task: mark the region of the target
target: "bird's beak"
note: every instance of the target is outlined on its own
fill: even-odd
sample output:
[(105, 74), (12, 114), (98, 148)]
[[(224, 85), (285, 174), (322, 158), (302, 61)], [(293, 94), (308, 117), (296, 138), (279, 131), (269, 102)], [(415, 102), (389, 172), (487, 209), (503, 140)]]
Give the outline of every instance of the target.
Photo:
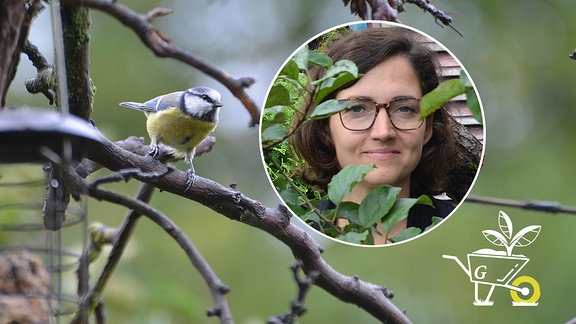
[(213, 105), (216, 109), (217, 108), (223, 107), (223, 106), (222, 102), (218, 101), (217, 101), (213, 103)]

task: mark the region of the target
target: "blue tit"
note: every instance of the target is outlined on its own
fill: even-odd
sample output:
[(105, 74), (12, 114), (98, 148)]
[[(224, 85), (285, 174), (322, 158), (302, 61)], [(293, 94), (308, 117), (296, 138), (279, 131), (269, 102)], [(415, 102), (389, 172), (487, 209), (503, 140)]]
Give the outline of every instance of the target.
[(220, 93), (213, 89), (206, 87), (200, 86), (183, 91), (175, 92), (159, 96), (143, 103), (133, 102), (123, 102), (119, 105), (144, 112), (147, 118), (147, 131), (151, 139), (150, 150), (147, 155), (157, 158), (159, 151), (158, 144), (162, 143), (173, 148), (176, 156), (180, 158), (184, 157), (190, 166), (187, 174), (186, 191), (193, 185), (195, 178), (195, 170), (193, 164), (196, 146), (216, 128), (219, 118), (219, 111), (222, 106)]

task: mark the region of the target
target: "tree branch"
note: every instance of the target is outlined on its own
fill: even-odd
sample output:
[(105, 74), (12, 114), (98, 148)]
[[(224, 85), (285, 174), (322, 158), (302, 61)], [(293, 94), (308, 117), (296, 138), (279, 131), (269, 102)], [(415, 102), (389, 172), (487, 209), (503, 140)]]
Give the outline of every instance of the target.
[(522, 201), (507, 199), (487, 197), (473, 196), (468, 196), (465, 201), (466, 202), (476, 203), (501, 206), (521, 208), (531, 210), (553, 213), (561, 213), (576, 214), (576, 207), (571, 207), (561, 206), (559, 202), (541, 201)]
[(318, 276), (318, 272), (313, 272), (309, 275), (302, 279), (299, 274), (299, 270), (301, 269), (302, 265), (299, 260), (296, 264), (291, 267), (293, 274), (294, 280), (296, 281), (298, 288), (298, 293), (296, 299), (293, 300), (291, 304), (291, 309), (289, 313), (271, 318), (268, 320), (268, 324), (274, 324), (295, 323), (299, 317), (300, 317), (307, 311), (304, 305), (304, 300), (309, 290)]
[[(76, 192), (84, 192), (96, 199), (107, 201), (127, 207), (133, 210), (128, 216), (116, 239), (115, 247), (111, 253), (112, 262), (108, 262), (97, 283), (79, 305), (79, 309), (91, 309), (96, 306), (101, 292), (111, 272), (119, 260), (126, 244), (132, 232), (139, 215), (144, 215), (158, 225), (174, 239), (186, 253), (189, 259), (203, 277), (212, 292), (215, 304), (214, 308), (210, 310), (207, 314), (219, 316), (222, 323), (232, 323), (232, 316), (225, 297), (229, 290), (227, 286), (223, 284), (189, 239), (174, 222), (142, 201), (128, 197), (88, 184), (68, 168), (67, 178), (73, 185)], [(151, 193), (152, 186), (142, 188), (139, 194), (140, 198), (144, 198)], [(83, 323), (77, 315), (71, 323)]]
[(255, 102), (246, 94), (245, 89), (250, 87), (255, 81), (253, 78), (247, 77), (237, 79), (206, 60), (183, 50), (172, 45), (167, 37), (155, 29), (150, 22), (151, 19), (167, 14), (169, 12), (161, 8), (157, 8), (144, 15), (136, 13), (129, 8), (119, 3), (109, 0), (65, 0), (66, 3), (98, 9), (112, 16), (135, 32), (146, 46), (158, 57), (169, 57), (191, 66), (210, 76), (228, 88), (234, 96), (238, 98), (249, 112), (252, 119), (250, 123), (251, 128), (259, 123), (260, 111)]
[[(107, 261), (103, 269), (94, 286), (90, 290), (86, 287), (79, 289), (79, 296), (82, 296), (82, 300), (75, 318), (78, 323), (87, 323), (89, 315), (101, 302), (100, 297), (108, 281), (119, 262), (130, 238), (141, 215), (133, 210), (130, 210), (126, 216), (121, 226), (111, 233), (107, 227), (93, 229), (90, 234), (92, 239), (89, 246), (84, 252), (82, 258), (86, 264), (93, 261), (99, 253), (103, 245), (107, 243), (112, 244), (112, 250), (108, 256)], [(154, 187), (144, 183), (140, 188), (136, 196), (137, 200), (147, 203), (150, 199), (154, 190)]]
[(53, 70), (52, 65), (50, 65), (40, 52), (36, 46), (29, 42), (27, 42), (23, 48), (22, 52), (27, 55), (29, 59), (37, 70), (37, 76), (26, 81), (25, 84), (27, 91), (33, 94), (42, 93), (48, 98), (50, 106), (54, 103), (55, 93), (52, 89), (54, 88), (53, 81)]
[[(309, 275), (314, 272), (318, 272), (318, 278), (314, 283), (342, 301), (355, 304), (383, 322), (396, 323), (405, 323), (409, 321), (405, 314), (389, 301), (390, 294), (384, 287), (365, 282), (356, 277), (351, 277), (340, 274), (324, 261), (321, 256), (322, 248), (304, 231), (290, 222), (291, 213), (282, 205), (275, 209), (265, 207), (259, 202), (245, 196), (235, 189), (223, 186), (213, 181), (197, 176), (194, 186), (186, 191), (186, 182), (187, 176), (184, 171), (172, 170), (161, 177), (152, 179), (134, 175), (134, 179), (151, 184), (163, 191), (168, 192), (199, 202), (226, 217), (266, 231), (288, 246), (296, 259), (302, 260), (302, 268), (305, 274)], [(87, 158), (91, 159), (113, 171), (129, 168), (138, 168), (147, 173), (164, 171), (166, 166), (154, 158), (142, 156), (126, 151), (105, 139), (100, 147), (90, 148)]]
[(344, 2), (345, 6), (350, 5), (350, 10), (353, 15), (358, 15), (361, 19), (366, 20), (368, 16), (368, 4), (371, 8), (371, 19), (389, 21), (400, 23), (401, 21), (397, 18), (400, 12), (404, 11), (403, 3), (412, 3), (430, 14), (438, 21), (452, 29), (461, 36), (464, 35), (452, 25), (453, 19), (442, 11), (431, 5), (429, 0), (341, 0)]
[(0, 2), (0, 99), (0, 109), (5, 106), (7, 92), (10, 85), (15, 76), (20, 59), (20, 54), (26, 43), (31, 23), (33, 19), (44, 7), (40, 0), (21, 1), (17, 0), (8, 0)]
[[(61, 11), (65, 56), (66, 76), (68, 95), (68, 105), (70, 113), (88, 121), (92, 112), (93, 97), (94, 93), (92, 83), (90, 76), (90, 69), (89, 42), (90, 38), (89, 29), (90, 22), (89, 9), (68, 4), (62, 4)], [(63, 107), (58, 103), (59, 108)]]

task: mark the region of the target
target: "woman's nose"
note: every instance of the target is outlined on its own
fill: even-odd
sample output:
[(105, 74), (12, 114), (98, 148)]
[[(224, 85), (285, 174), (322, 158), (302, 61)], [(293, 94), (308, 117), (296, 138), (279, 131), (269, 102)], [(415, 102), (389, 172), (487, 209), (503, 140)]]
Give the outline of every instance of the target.
[(370, 129), (370, 136), (375, 139), (385, 139), (397, 136), (396, 135), (396, 130), (391, 121), (388, 115), (386, 110), (382, 108), (377, 115), (375, 119), (374, 123)]

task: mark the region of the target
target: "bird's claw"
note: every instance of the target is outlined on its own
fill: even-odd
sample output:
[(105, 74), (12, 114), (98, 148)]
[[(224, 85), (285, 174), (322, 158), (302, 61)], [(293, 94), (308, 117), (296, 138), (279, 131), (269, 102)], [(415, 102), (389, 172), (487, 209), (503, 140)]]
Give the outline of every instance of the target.
[(151, 145), (150, 149), (147, 153), (147, 154), (145, 155), (150, 156), (154, 158), (157, 159), (159, 154), (159, 146), (157, 145)]
[(189, 169), (187, 172), (187, 178), (185, 191), (187, 191), (193, 186), (196, 177), (195, 172), (193, 169)]

